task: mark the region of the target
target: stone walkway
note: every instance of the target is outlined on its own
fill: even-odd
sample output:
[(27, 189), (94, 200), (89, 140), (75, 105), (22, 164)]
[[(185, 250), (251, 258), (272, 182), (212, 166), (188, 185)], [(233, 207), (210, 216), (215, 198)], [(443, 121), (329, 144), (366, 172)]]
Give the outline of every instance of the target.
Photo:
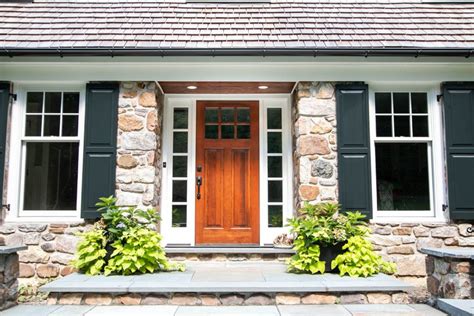
[(196, 306), (173, 306), (169, 305), (155, 306), (101, 306), (47, 305), (21, 305), (0, 313), (3, 316), (77, 316), (81, 315), (92, 316), (186, 316), (207, 316), (211, 315), (228, 316), (242, 315), (249, 316), (361, 316), (440, 316), (445, 314), (426, 305), (414, 304), (409, 305), (391, 304), (382, 305), (372, 304), (374, 305), (367, 304), (363, 305), (289, 305), (267, 306), (218, 306), (214, 307)]

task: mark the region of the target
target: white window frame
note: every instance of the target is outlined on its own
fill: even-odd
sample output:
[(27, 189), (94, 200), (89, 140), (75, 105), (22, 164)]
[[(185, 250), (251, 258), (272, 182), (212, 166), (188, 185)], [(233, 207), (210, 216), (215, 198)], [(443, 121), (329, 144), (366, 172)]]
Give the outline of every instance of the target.
[[(12, 104), (11, 118), (12, 126), (10, 138), (9, 168), (7, 201), (11, 206), (11, 210), (7, 216), (6, 221), (57, 221), (59, 222), (74, 219), (80, 220), (81, 206), (84, 139), (85, 107), (85, 83), (67, 83), (52, 82), (44, 84), (28, 83), (14, 83), (14, 91), (17, 95), (17, 100)], [(36, 211), (28, 210), (23, 210), (26, 152), (26, 142), (79, 142), (79, 147), (76, 210), (40, 210)], [(78, 137), (63, 137), (47, 136), (33, 137), (25, 136), (26, 100), (28, 92), (79, 92)]]
[[(371, 174), (373, 217), (373, 221), (383, 221), (404, 222), (411, 221), (415, 222), (420, 221), (446, 221), (446, 215), (443, 211), (443, 206), (446, 202), (445, 189), (446, 187), (444, 171), (444, 165), (442, 109), (436, 97), (440, 92), (440, 83), (421, 84), (417, 83), (377, 83), (369, 85), (370, 138), (371, 158)], [(424, 211), (379, 211), (377, 203), (376, 165), (375, 148), (375, 143), (413, 143), (419, 141), (428, 144), (429, 185), (430, 191), (430, 210)], [(412, 93), (421, 92), (427, 94), (428, 108), (428, 123), (429, 137), (376, 137), (375, 93), (381, 92), (393, 93), (400, 92), (408, 92)]]
[[(201, 100), (218, 100), (222, 101), (235, 100), (249, 101), (253, 100), (259, 101), (259, 166), (260, 232), (260, 245), (272, 244), (275, 237), (282, 233), (286, 233), (290, 230), (285, 225), (285, 219), (293, 217), (294, 213), (292, 204), (293, 198), (292, 140), (291, 105), (291, 96), (286, 94), (270, 94), (266, 95), (258, 94), (253, 95), (217, 94), (208, 95), (204, 94), (167, 94), (165, 100), (163, 122), (163, 162), (167, 165), (162, 170), (161, 208), (161, 230), (163, 237), (163, 244), (168, 245), (195, 245), (195, 170), (196, 148), (196, 103)], [(283, 166), (283, 227), (275, 228), (268, 227), (267, 197), (267, 178), (266, 145), (267, 119), (266, 110), (270, 107), (278, 107), (282, 109), (282, 138)], [(188, 158), (187, 209), (187, 227), (172, 227), (172, 216), (171, 211), (172, 201), (172, 155), (173, 111), (175, 107), (182, 108), (188, 108)]]

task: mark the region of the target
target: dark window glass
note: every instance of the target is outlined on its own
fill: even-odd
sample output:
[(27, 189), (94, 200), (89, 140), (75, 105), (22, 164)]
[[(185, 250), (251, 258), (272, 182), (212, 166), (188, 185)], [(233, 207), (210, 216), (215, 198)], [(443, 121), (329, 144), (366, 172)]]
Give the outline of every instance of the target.
[(62, 136), (77, 136), (78, 134), (78, 116), (76, 115), (64, 115), (63, 118), (62, 132)]
[(271, 180), (269, 181), (268, 182), (268, 202), (282, 202), (282, 182), (281, 180), (275, 181)]
[(41, 92), (28, 92), (27, 95), (27, 113), (42, 113), (43, 99), (43, 93)]
[(268, 206), (268, 227), (283, 227), (283, 209), (281, 205), (272, 205)]
[(282, 127), (282, 120), (281, 109), (279, 108), (268, 108), (267, 111), (267, 128), (270, 129), (281, 129)]
[(173, 205), (172, 208), (172, 226), (175, 227), (186, 227), (187, 225), (186, 220), (187, 222), (187, 206), (185, 205)]
[(390, 116), (376, 116), (376, 133), (378, 137), (391, 137), (392, 135), (392, 117)]
[(282, 137), (281, 132), (268, 132), (268, 153), (282, 153)]
[(60, 124), (60, 116), (58, 115), (45, 115), (44, 118), (44, 131), (43, 135), (46, 136), (59, 136)]
[(222, 125), (221, 128), (221, 138), (224, 139), (233, 139), (234, 137), (234, 125)]
[(63, 113), (78, 113), (79, 111), (79, 93), (64, 93), (63, 96)]
[(408, 144), (398, 143), (380, 143), (376, 145), (376, 162), (377, 192), (378, 210), (430, 210), (430, 205), (428, 169), (427, 143), (412, 143)]
[(184, 108), (175, 108), (174, 111), (174, 118), (173, 127), (176, 129), (186, 129), (188, 126), (188, 109)]
[(411, 94), (412, 106), (412, 113), (427, 113), (427, 94), (425, 93), (413, 93)]
[(42, 116), (40, 115), (27, 115), (26, 117), (25, 136), (41, 136)]
[(394, 109), (394, 113), (409, 113), (409, 94), (407, 93), (394, 93), (393, 96)]
[(426, 116), (414, 116), (412, 117), (413, 127), (413, 136), (416, 137), (428, 137), (428, 117)]
[(187, 181), (185, 180), (173, 180), (172, 189), (172, 201), (175, 202), (186, 202), (187, 198)]
[(402, 136), (409, 137), (410, 135), (410, 123), (409, 116), (396, 116), (394, 117), (395, 131), (395, 136)]
[(218, 110), (214, 108), (206, 108), (205, 111), (205, 122), (208, 123), (217, 123), (218, 121)]
[(174, 156), (173, 159), (173, 177), (187, 177), (187, 157), (185, 156)]
[(174, 132), (173, 135), (173, 152), (176, 153), (186, 153), (188, 148), (188, 137), (187, 132)]
[(241, 108), (237, 109), (237, 121), (241, 123), (249, 123), (250, 121), (250, 110), (247, 108)]
[(61, 111), (61, 93), (59, 92), (46, 92), (45, 95), (45, 113), (60, 113)]
[(391, 113), (391, 94), (389, 93), (375, 93), (375, 97), (376, 113)]
[(237, 128), (237, 138), (240, 139), (250, 139), (250, 125), (238, 125)]
[(282, 177), (282, 157), (270, 156), (268, 158), (268, 177)]
[(218, 139), (218, 125), (206, 125), (205, 128), (205, 138), (208, 139)]
[(26, 143), (26, 166), (24, 200), (24, 210), (76, 210), (78, 169), (78, 143)]
[(233, 122), (234, 122), (234, 109), (232, 108), (225, 108), (221, 109), (221, 121), (226, 123)]

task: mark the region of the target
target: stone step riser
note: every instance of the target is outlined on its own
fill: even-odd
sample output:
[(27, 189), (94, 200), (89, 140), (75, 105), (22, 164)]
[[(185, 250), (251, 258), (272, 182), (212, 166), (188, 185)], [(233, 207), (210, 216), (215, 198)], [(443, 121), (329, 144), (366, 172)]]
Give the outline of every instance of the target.
[(184, 261), (212, 261), (223, 262), (227, 261), (232, 262), (253, 261), (257, 262), (261, 261), (270, 262), (286, 262), (293, 254), (246, 254), (224, 253), (205, 253), (201, 254), (191, 253), (168, 253), (167, 255), (170, 260), (179, 262)]

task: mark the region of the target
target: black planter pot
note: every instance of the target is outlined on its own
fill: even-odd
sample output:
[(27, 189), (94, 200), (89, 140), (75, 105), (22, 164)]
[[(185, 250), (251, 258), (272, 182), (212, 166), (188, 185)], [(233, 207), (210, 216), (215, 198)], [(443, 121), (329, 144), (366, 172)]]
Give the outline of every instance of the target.
[(341, 243), (339, 243), (335, 245), (325, 246), (320, 246), (320, 261), (325, 261), (325, 272), (334, 272), (334, 273), (338, 272), (338, 268), (332, 269), (331, 268), (331, 263), (338, 255), (343, 253), (344, 251), (341, 247), (345, 244)]

